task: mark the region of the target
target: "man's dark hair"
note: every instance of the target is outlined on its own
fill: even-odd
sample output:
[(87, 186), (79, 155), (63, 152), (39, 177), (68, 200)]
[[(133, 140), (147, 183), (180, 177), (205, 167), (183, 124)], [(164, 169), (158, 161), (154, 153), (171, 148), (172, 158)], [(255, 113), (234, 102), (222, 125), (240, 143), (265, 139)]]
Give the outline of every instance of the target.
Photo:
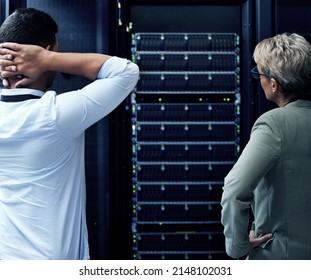
[(14, 11), (3, 23), (0, 28), (0, 43), (7, 42), (13, 42), (23, 44), (29, 44), (38, 45), (45, 48), (49, 45), (54, 46), (56, 42), (56, 34), (58, 30), (58, 26), (51, 16), (46, 13), (42, 11), (37, 10), (33, 8), (21, 8)]

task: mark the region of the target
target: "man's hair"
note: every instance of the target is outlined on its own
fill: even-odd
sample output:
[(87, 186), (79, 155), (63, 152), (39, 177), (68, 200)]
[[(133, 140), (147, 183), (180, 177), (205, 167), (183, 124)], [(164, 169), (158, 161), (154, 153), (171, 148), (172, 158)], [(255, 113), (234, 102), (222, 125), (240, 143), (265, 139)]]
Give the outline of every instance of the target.
[(13, 42), (23, 44), (28, 44), (37, 45), (45, 48), (49, 45), (54, 46), (56, 42), (56, 34), (58, 30), (58, 26), (51, 16), (46, 13), (42, 11), (37, 10), (33, 8), (21, 8), (14, 11), (3, 23), (0, 28), (0, 43), (7, 42)]
[(254, 59), (257, 64), (265, 75), (270, 78), (274, 78), (280, 85), (285, 96), (294, 99), (300, 98), (303, 99), (311, 99), (311, 46), (305, 38), (297, 34), (293, 33), (292, 34), (284, 33), (261, 41), (256, 47), (254, 53)]

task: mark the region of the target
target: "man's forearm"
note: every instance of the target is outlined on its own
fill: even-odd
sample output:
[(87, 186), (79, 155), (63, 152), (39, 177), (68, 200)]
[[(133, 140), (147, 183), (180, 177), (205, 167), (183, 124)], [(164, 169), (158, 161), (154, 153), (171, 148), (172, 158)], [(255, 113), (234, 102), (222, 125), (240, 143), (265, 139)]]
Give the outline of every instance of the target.
[(82, 76), (89, 79), (94, 80), (96, 79), (98, 72), (101, 67), (111, 56), (102, 54), (90, 53), (60, 53), (51, 51), (47, 53), (48, 57), (47, 62), (47, 71), (54, 71), (61, 72), (69, 74)]

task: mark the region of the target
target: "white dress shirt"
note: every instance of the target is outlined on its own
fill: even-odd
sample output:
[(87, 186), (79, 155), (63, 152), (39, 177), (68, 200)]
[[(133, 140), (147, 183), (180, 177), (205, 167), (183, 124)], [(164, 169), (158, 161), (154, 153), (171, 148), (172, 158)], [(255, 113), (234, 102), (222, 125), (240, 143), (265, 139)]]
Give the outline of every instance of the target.
[(39, 99), (32, 99), (20, 102), (0, 102), (0, 259), (89, 259), (89, 253), (85, 209), (84, 136), (84, 131), (93, 124), (108, 114), (120, 104), (132, 90), (136, 84), (138, 77), (138, 69), (137, 65), (125, 59), (113, 57), (105, 62), (99, 71), (97, 79), (82, 89), (57, 95), (54, 91), (43, 92), (26, 88), (20, 89), (2, 90), (2, 95), (12, 95), (29, 94), (43, 96)]

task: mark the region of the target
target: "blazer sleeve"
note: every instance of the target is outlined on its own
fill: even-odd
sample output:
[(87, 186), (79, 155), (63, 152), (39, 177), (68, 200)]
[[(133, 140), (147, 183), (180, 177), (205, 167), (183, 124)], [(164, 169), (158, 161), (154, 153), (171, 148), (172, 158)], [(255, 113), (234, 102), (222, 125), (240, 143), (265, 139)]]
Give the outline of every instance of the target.
[(276, 123), (271, 115), (266, 113), (257, 120), (253, 127), (250, 139), (238, 160), (231, 170), (225, 178), (221, 203), (222, 208), (221, 221), (224, 227), (224, 231), (226, 246), (226, 251), (229, 256), (236, 258), (246, 255), (250, 249), (249, 235), (248, 231), (251, 206), (253, 198), (253, 192), (259, 182), (272, 167), (275, 163), (280, 155), (281, 143), (280, 131)]

